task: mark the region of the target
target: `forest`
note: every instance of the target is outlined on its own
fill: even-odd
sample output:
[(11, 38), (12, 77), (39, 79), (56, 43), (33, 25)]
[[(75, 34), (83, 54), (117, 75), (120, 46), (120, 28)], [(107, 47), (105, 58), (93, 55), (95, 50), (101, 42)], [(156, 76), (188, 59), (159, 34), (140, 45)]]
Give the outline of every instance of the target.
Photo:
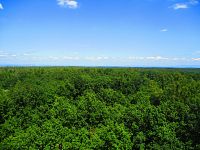
[(116, 150), (200, 150), (200, 69), (140, 68), (111, 68), (69, 67), (0, 67), (0, 149), (5, 150), (42, 149), (52, 149), (59, 150), (63, 149), (80, 150), (97, 150), (101, 149)]

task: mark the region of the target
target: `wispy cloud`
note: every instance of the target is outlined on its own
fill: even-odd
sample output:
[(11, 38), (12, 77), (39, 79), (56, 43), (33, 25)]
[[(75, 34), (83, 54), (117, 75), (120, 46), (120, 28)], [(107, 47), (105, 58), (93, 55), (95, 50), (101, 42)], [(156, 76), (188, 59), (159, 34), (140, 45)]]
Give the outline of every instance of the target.
[(200, 61), (200, 58), (192, 58), (193, 61)]
[(4, 54), (0, 54), (0, 57), (6, 57), (8, 56)]
[(3, 10), (4, 9), (2, 4), (0, 2), (0, 10)]
[(0, 58), (5, 59), (6, 58), (10, 58), (17, 57), (17, 54), (13, 54), (1, 51), (0, 52)]
[(197, 0), (188, 0), (188, 1), (180, 3), (176, 3), (170, 7), (173, 8), (175, 10), (182, 9), (186, 9), (190, 7), (198, 4), (200, 2)]
[(177, 10), (180, 9), (187, 9), (188, 8), (188, 4), (184, 3), (177, 3), (173, 5), (173, 9)]
[(192, 5), (196, 5), (200, 2), (197, 0), (189, 0), (189, 3)]
[(75, 0), (57, 0), (59, 6), (66, 7), (74, 9), (78, 8), (78, 2)]
[(49, 61), (47, 60), (54, 61), (76, 61), (82, 60), (95, 62), (98, 61), (98, 62), (103, 61), (110, 61), (112, 60), (117, 61), (121, 60), (126, 61), (126, 60), (131, 61), (178, 61), (193, 60), (197, 60), (200, 58), (191, 58), (173, 57), (155, 56), (138, 56), (120, 57), (102, 56), (77, 56), (79, 55), (73, 56), (51, 56), (45, 55), (47, 56), (43, 56), (32, 54), (26, 53), (18, 54), (8, 53), (1, 51), (0, 52), (0, 57), (3, 58), (11, 58), (15, 57), (19, 59), (36, 60), (44, 60)]
[(128, 65), (133, 66), (131, 65), (140, 66), (164, 66), (182, 64), (186, 64), (190, 63), (197, 64), (200, 62), (200, 59), (198, 55), (191, 57), (173, 57), (156, 55), (154, 56), (123, 56), (115, 56), (101, 55), (97, 56), (89, 55), (78, 55), (80, 54), (72, 55), (43, 55), (35, 53), (23, 52), (25, 53), (16, 53), (5, 51), (1, 51), (0, 49), (0, 65), (3, 64), (10, 64), (11, 61), (13, 65), (14, 64), (20, 64), (27, 65), (31, 64), (40, 65), (89, 65), (91, 64), (95, 66), (96, 65)]
[(88, 56), (83, 58), (86, 60), (93, 61), (99, 61), (111, 59), (109, 57), (105, 56)]
[(174, 57), (169, 60), (176, 61), (188, 61), (190, 59), (183, 57)]
[(23, 56), (30, 56), (34, 54), (31, 53), (23, 53)]
[(72, 56), (65, 56), (61, 58), (64, 60), (79, 60), (80, 58), (81, 57), (75, 56), (76, 57)]
[(164, 28), (159, 31), (163, 32), (167, 32), (169, 30), (165, 28)]
[(155, 61), (164, 60), (169, 60), (169, 58), (168, 57), (156, 56), (149, 56), (145, 57), (128, 57), (129, 60), (157, 60)]

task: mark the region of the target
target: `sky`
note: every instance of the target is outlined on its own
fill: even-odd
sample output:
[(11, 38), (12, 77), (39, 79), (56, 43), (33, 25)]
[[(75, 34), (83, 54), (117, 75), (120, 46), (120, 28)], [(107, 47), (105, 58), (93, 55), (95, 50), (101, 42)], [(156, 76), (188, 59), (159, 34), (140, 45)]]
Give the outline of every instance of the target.
[(146, 67), (200, 67), (200, 1), (196, 0), (0, 0), (0, 65), (23, 65), (27, 66), (31, 65), (76, 66), (111, 66)]

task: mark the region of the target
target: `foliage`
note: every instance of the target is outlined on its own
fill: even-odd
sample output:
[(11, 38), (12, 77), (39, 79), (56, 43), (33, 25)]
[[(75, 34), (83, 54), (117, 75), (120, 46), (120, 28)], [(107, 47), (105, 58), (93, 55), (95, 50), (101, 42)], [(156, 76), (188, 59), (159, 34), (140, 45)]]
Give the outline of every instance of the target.
[(196, 150), (200, 149), (200, 69), (155, 69), (133, 68), (104, 68), (54, 67), (25, 67), (0, 68), (0, 148), (5, 150), (16, 149), (80, 149), (111, 149), (128, 150), (134, 149), (138, 150), (151, 149), (159, 150), (178, 149), (185, 149)]

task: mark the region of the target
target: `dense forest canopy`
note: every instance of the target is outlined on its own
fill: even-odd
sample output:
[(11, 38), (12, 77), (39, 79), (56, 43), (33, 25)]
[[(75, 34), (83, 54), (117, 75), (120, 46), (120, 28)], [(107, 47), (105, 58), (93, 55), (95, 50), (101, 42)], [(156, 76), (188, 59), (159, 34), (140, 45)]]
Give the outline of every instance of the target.
[(80, 149), (84, 150), (89, 149), (122, 149), (126, 150), (137, 149), (135, 150), (151, 149), (155, 150), (182, 149), (196, 150), (200, 149), (200, 69), (172, 69), (118, 68), (90, 68), (68, 67), (6, 67), (0, 69), (0, 148), (4, 150), (17, 149)]

